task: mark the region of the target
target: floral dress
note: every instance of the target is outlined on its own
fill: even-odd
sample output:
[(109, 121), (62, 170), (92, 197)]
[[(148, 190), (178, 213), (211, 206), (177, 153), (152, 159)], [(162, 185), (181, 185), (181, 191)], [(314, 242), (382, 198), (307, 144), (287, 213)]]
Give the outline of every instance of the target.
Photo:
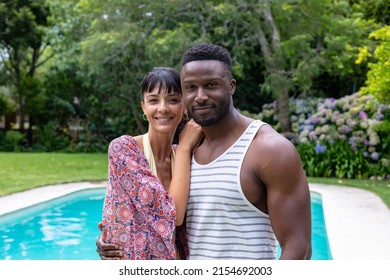
[(108, 183), (103, 208), (102, 230), (103, 240), (107, 243), (112, 243), (120, 245), (125, 255), (124, 259), (155, 260), (169, 259), (174, 260), (176, 256), (173, 235), (175, 229), (176, 211), (174, 202), (157, 177), (153, 175), (143, 152), (133, 137), (125, 135), (115, 139), (110, 144), (108, 153), (109, 157)]

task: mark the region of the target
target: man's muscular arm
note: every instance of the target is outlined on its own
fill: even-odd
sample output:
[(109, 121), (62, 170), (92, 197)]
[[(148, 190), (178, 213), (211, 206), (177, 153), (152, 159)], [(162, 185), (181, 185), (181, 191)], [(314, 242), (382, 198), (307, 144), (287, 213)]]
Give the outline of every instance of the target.
[(265, 186), (267, 191), (267, 203), (270, 220), (273, 229), (282, 249), (282, 253), (280, 259), (310, 259), (312, 250), (311, 239), (311, 209), (310, 192), (306, 176), (301, 163), (299, 155), (292, 143), (284, 137), (269, 127), (263, 127), (260, 131), (260, 135), (257, 136), (254, 144), (261, 148), (262, 161), (262, 165), (258, 167), (258, 171)]

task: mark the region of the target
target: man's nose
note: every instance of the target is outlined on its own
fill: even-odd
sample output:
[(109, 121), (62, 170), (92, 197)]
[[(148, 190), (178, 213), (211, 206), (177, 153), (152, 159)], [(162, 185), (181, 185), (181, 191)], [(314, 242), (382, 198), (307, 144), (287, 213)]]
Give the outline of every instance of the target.
[(201, 88), (198, 88), (197, 94), (195, 98), (195, 101), (199, 103), (201, 103), (205, 102), (208, 98), (208, 96), (204, 89), (200, 87)]

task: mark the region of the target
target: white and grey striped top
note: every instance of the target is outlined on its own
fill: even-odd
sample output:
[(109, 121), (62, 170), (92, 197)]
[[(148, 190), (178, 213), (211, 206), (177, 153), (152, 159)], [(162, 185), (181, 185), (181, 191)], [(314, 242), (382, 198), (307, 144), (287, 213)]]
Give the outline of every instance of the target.
[(270, 224), (269, 216), (256, 208), (244, 197), (240, 182), (240, 172), (243, 160), (250, 144), (259, 128), (266, 123), (259, 121), (253, 121), (239, 139), (226, 151), (219, 157), (207, 165), (198, 165), (193, 156), (191, 164), (191, 176), (190, 195), (187, 210), (187, 229), (190, 255), (188, 259), (276, 259), (277, 242)]

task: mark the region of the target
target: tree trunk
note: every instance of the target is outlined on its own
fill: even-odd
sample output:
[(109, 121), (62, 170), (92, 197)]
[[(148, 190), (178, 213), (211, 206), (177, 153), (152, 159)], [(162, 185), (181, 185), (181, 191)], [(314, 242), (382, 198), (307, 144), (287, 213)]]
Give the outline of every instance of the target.
[(280, 55), (278, 58), (278, 53), (280, 53), (280, 46), (281, 38), (279, 30), (273, 17), (271, 8), (270, 1), (265, 1), (262, 15), (265, 23), (265, 30), (268, 30), (268, 36), (260, 24), (256, 26), (258, 41), (260, 45), (261, 51), (265, 61), (265, 66), (268, 73), (271, 77), (272, 90), (277, 102), (277, 114), (278, 120), (281, 126), (282, 133), (291, 132), (291, 125), (289, 115), (289, 91), (283, 80), (285, 77), (277, 74), (284, 72), (279, 68), (283, 68)]
[(289, 114), (289, 93), (288, 89), (284, 89), (279, 93), (277, 97), (277, 106), (276, 108), (278, 120), (281, 126), (281, 132), (284, 133), (291, 132), (291, 126)]
[(142, 119), (142, 115), (140, 115), (138, 109), (133, 101), (130, 101), (130, 106), (133, 117), (137, 125), (137, 127), (140, 132), (140, 133), (144, 133), (147, 131), (147, 127), (145, 125), (143, 120)]
[(22, 94), (19, 89), (18, 97), (19, 115), (19, 130), (23, 135), (24, 133), (24, 124), (25, 120), (24, 103), (24, 99)]
[(33, 136), (34, 138), (33, 132), (34, 134), (33, 129), (34, 123), (33, 116), (32, 118), (30, 114), (29, 119), (29, 123), (27, 137), (28, 142), (30, 146), (32, 145), (33, 141)]

